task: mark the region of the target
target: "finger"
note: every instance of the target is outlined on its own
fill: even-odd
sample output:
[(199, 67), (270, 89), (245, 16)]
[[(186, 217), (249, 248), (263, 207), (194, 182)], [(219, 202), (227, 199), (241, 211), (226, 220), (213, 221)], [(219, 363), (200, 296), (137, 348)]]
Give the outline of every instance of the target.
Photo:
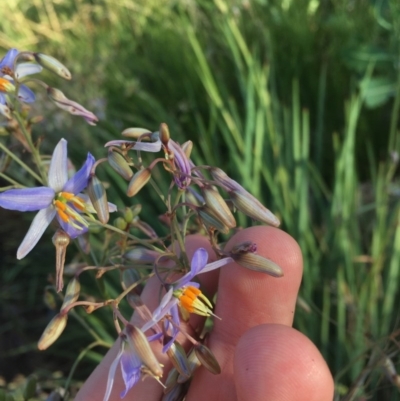
[(245, 401), (249, 400), (256, 401), (329, 401), (333, 399), (334, 388), (332, 376), (323, 358), (312, 342), (301, 333), (290, 327), (279, 325), (266, 324), (255, 327), (246, 332), (238, 342), (234, 359), (234, 375), (237, 397), (238, 401)]
[[(83, 401), (102, 400), (105, 392), (110, 366), (118, 353), (119, 347), (119, 341), (117, 341), (81, 388), (74, 401)], [(163, 392), (163, 387), (152, 378), (146, 378), (135, 385), (129, 392), (129, 396), (138, 401), (142, 400), (151, 401), (159, 400)], [(153, 277), (147, 283), (141, 295), (142, 300), (152, 312), (158, 306), (161, 285), (157, 277)], [(200, 247), (205, 248), (209, 254), (209, 262), (216, 258), (209, 242), (205, 237), (199, 235), (187, 236), (186, 249), (190, 261), (194, 252)], [(218, 271), (202, 274), (202, 286), (211, 294), (215, 293), (218, 281)], [(120, 401), (120, 394), (124, 389), (124, 384), (120, 370), (118, 366), (115, 376), (115, 380), (109, 401)], [(168, 372), (171, 367), (167, 355), (162, 353), (162, 345), (157, 342), (152, 342), (151, 346), (157, 358), (164, 366), (164, 372)], [(194, 316), (190, 320), (190, 325), (195, 328), (200, 325), (205, 320), (198, 316)], [(145, 322), (135, 313), (130, 321), (135, 325), (139, 327)], [(180, 340), (185, 346), (185, 342), (181, 336)]]
[(301, 280), (302, 270), (302, 258), (300, 249), (294, 239), (284, 232), (276, 228), (264, 226), (258, 226), (239, 231), (228, 243), (226, 249), (230, 249), (234, 246), (245, 241), (251, 241), (257, 244), (257, 253), (277, 263), (283, 270), (284, 276), (280, 278), (273, 277), (241, 267), (235, 262), (221, 268), (216, 307), (216, 313), (222, 320), (216, 320), (213, 331), (210, 336), (209, 346), (221, 365), (222, 373), (216, 377), (201, 367), (196, 373), (190, 388), (188, 400), (195, 401), (203, 399), (211, 400), (225, 399), (236, 400), (233, 372), (233, 357), (235, 347), (241, 336), (252, 327), (268, 323), (280, 324), (291, 326), (293, 319), (297, 295)]

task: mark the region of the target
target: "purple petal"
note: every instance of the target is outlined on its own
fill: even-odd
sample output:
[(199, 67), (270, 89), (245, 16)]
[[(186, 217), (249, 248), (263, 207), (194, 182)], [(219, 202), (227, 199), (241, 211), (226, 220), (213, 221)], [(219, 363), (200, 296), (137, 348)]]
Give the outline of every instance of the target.
[(141, 370), (140, 372), (141, 364), (141, 360), (137, 355), (132, 352), (125, 351), (122, 355), (120, 363), (122, 375), (125, 385), (125, 390), (121, 392), (120, 397), (124, 398), (129, 390), (137, 383), (140, 378)]
[(68, 179), (68, 171), (67, 148), (67, 142), (65, 139), (61, 139), (56, 146), (53, 153), (51, 160), (48, 176), (49, 186), (57, 193), (61, 191), (65, 185)]
[(221, 267), (232, 262), (234, 260), (230, 257), (225, 257), (227, 258), (220, 259), (211, 263), (208, 264), (200, 271), (197, 273), (200, 274), (212, 271)]
[(70, 224), (61, 220), (61, 219), (57, 214), (57, 219), (62, 229), (73, 239), (87, 232), (88, 228), (84, 226), (81, 226), (77, 221), (73, 222), (81, 227), (81, 229), (76, 228)]
[(164, 346), (162, 350), (163, 354), (164, 353), (168, 350), (175, 340), (179, 332), (180, 321), (178, 308), (176, 304), (170, 309), (170, 313), (172, 317), (172, 319), (175, 325), (172, 326), (172, 337)]
[(19, 88), (18, 95), (18, 99), (23, 102), (28, 103), (30, 103), (34, 102), (36, 98), (34, 92), (25, 85), (21, 85)]
[(6, 209), (12, 210), (16, 210), (24, 212), (27, 211), (35, 211), (43, 209), (48, 207), (52, 202), (55, 196), (54, 190), (48, 187), (37, 187), (35, 188), (17, 189), (13, 189), (0, 193), (0, 206)]
[(15, 59), (19, 52), (17, 49), (13, 48), (9, 50), (4, 57), (0, 62), (0, 73), (2, 68), (7, 67), (11, 69), (12, 70), (14, 70), (14, 63)]
[(78, 194), (86, 188), (90, 177), (92, 168), (95, 162), (95, 158), (88, 152), (87, 158), (84, 164), (79, 171), (76, 172), (74, 176), (69, 179), (63, 188), (63, 191), (68, 192), (74, 194)]
[(17, 66), (14, 74), (17, 79), (19, 79), (29, 75), (32, 75), (41, 72), (43, 69), (40, 65), (32, 63), (21, 63), (17, 65)]
[(180, 288), (184, 286), (191, 280), (206, 266), (208, 259), (208, 255), (207, 251), (203, 248), (198, 248), (194, 254), (191, 261), (191, 270), (186, 274), (174, 283), (174, 289)]
[(33, 248), (37, 243), (50, 223), (53, 219), (56, 213), (56, 211), (51, 205), (45, 209), (40, 210), (37, 214), (33, 220), (31, 225), (25, 237), (19, 247), (17, 253), (17, 259), (21, 259), (27, 255)]
[(184, 174), (173, 177), (177, 185), (180, 189), (185, 189), (190, 183), (191, 179), (190, 177), (191, 173), (191, 169), (190, 162), (180, 145), (172, 140), (169, 139), (168, 146), (174, 155), (174, 163), (178, 171), (180, 171)]
[(108, 401), (109, 398), (112, 390), (115, 378), (115, 373), (119, 362), (123, 353), (124, 349), (123, 345), (122, 345), (116, 357), (113, 361), (110, 367), (107, 380), (107, 384), (105, 394), (103, 400), (104, 401)]

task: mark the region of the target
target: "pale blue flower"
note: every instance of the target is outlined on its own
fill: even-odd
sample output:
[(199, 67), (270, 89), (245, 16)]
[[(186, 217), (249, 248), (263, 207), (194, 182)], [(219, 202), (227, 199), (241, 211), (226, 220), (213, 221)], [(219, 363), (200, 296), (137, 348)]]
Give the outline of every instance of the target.
[[(25, 237), (19, 247), (17, 253), (17, 258), (21, 259), (27, 255), (37, 243), (52, 220), (56, 217), (61, 227), (72, 239), (88, 231), (88, 223), (81, 213), (94, 213), (93, 208), (87, 196), (80, 193), (87, 187), (95, 160), (89, 152), (83, 166), (74, 176), (68, 179), (67, 141), (65, 139), (61, 139), (54, 150), (51, 160), (48, 175), (48, 186), (32, 188), (8, 190), (0, 194), (0, 206), (6, 209), (22, 211), (39, 211), (35, 217)], [(110, 205), (110, 211), (116, 211), (115, 205)]]

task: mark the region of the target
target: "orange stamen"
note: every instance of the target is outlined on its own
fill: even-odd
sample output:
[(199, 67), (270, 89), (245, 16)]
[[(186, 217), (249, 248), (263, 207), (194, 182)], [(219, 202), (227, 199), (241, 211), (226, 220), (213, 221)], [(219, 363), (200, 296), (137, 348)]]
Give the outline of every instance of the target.
[(65, 211), (66, 209), (66, 205), (60, 201), (59, 200), (55, 200), (55, 202), (54, 202), (57, 209), (62, 210), (60, 211)]
[(75, 195), (71, 193), (66, 192), (62, 192), (61, 191), (60, 196), (68, 200), (72, 200), (70, 199), (74, 198)]
[(191, 298), (185, 295), (183, 295), (179, 298), (181, 306), (188, 311), (188, 312), (193, 313), (194, 309), (193, 305), (192, 305), (194, 300)]
[(68, 216), (65, 212), (60, 209), (58, 209), (57, 212), (61, 219), (65, 222), (69, 222), (69, 220), (70, 220)]

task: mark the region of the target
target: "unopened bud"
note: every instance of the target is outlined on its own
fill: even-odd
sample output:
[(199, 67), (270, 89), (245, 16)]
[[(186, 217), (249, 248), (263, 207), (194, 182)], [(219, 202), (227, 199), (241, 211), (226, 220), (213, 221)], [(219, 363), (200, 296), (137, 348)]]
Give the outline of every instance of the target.
[(113, 223), (114, 226), (121, 230), (125, 230), (127, 227), (127, 223), (125, 219), (121, 217), (119, 217), (115, 219)]
[(70, 71), (63, 64), (53, 57), (40, 53), (34, 53), (34, 57), (35, 57), (37, 63), (41, 65), (43, 67), (53, 72), (59, 76), (69, 81), (72, 77)]
[(118, 152), (111, 150), (109, 150), (108, 155), (108, 161), (111, 167), (122, 177), (126, 180), (128, 181), (132, 178), (133, 174), (133, 172), (131, 168), (125, 158)]
[(205, 226), (209, 229), (215, 229), (221, 232), (226, 234), (229, 233), (229, 227), (228, 227), (221, 222), (217, 216), (206, 206), (203, 206), (196, 209), (201, 219)]
[(23, 390), (23, 396), (24, 400), (28, 400), (35, 397), (36, 395), (37, 378), (35, 376), (32, 376), (28, 377)]
[(5, 104), (1, 104), (0, 102), (0, 114), (1, 114), (5, 117), (10, 120), (12, 117), (10, 108)]
[(122, 273), (122, 278), (121, 280), (123, 289), (125, 290), (135, 283), (141, 278), (140, 275), (136, 269), (125, 269)]
[(218, 362), (213, 354), (210, 349), (203, 344), (199, 343), (197, 343), (194, 348), (197, 357), (203, 366), (209, 371), (214, 374), (220, 374), (221, 370), (220, 366)]
[(142, 209), (142, 205), (138, 204), (131, 207), (126, 207), (123, 212), (123, 216), (127, 223), (131, 223), (140, 213)]
[(179, 372), (174, 368), (172, 368), (169, 372), (167, 378), (165, 382), (165, 385), (164, 394), (168, 394), (174, 388), (177, 383), (178, 375), (179, 377)]
[(224, 225), (229, 228), (232, 228), (236, 226), (236, 222), (235, 219), (226, 203), (218, 191), (210, 187), (206, 187), (202, 189), (202, 193), (206, 204), (213, 212), (223, 224)]
[(185, 351), (181, 345), (176, 341), (167, 349), (167, 354), (171, 362), (175, 368), (180, 374), (189, 378), (191, 373)]
[(145, 169), (141, 169), (136, 172), (132, 178), (128, 186), (127, 192), (126, 192), (128, 196), (132, 197), (134, 196), (147, 184), (151, 177), (151, 173), (150, 169), (146, 168)]
[(161, 141), (164, 146), (168, 146), (168, 143), (170, 139), (170, 135), (168, 125), (165, 123), (161, 123), (159, 129), (159, 137)]
[(51, 310), (56, 310), (57, 306), (57, 302), (54, 293), (48, 289), (46, 289), (44, 293), (43, 300), (46, 306)]
[(251, 218), (257, 221), (260, 221), (273, 226), (278, 227), (280, 223), (279, 219), (269, 210), (262, 205), (256, 198), (243, 189), (239, 191), (237, 190), (229, 192), (229, 195), (232, 201), (236, 208)]
[(87, 189), (88, 194), (93, 206), (97, 213), (99, 221), (104, 224), (108, 223), (109, 217), (109, 208), (105, 189), (102, 183), (96, 176), (92, 176), (89, 182)]
[(137, 246), (123, 255), (124, 258), (132, 262), (143, 264), (153, 264), (160, 255), (158, 252), (149, 249), (144, 247)]
[(131, 324), (127, 324), (125, 330), (126, 330), (127, 338), (129, 344), (133, 349), (142, 361), (145, 366), (154, 377), (159, 378), (163, 376), (163, 371), (161, 366), (156, 358), (144, 333), (140, 329), (135, 326)]
[(257, 254), (251, 253), (239, 253), (237, 254), (231, 254), (231, 256), (235, 261), (237, 263), (243, 267), (252, 270), (259, 272), (268, 274), (275, 277), (283, 277), (283, 272), (282, 268), (270, 260), (261, 256)]
[(221, 169), (216, 167), (213, 167), (209, 169), (209, 170), (213, 178), (221, 187), (227, 191), (239, 190), (243, 188), (237, 183), (237, 182), (232, 179)]
[(193, 142), (189, 140), (185, 142), (181, 145), (181, 147), (185, 154), (188, 159), (189, 159), (193, 148)]
[(136, 128), (129, 128), (124, 130), (121, 134), (124, 136), (129, 137), (135, 139), (139, 139), (142, 135), (147, 134), (151, 134), (151, 131), (147, 129), (143, 128), (138, 128), (134, 127)]
[(56, 288), (57, 292), (62, 291), (63, 287), (63, 274), (67, 247), (70, 241), (70, 237), (62, 229), (58, 229), (52, 238), (53, 243), (56, 248)]
[(169, 392), (165, 393), (161, 401), (183, 401), (185, 398), (186, 393), (183, 386), (178, 384), (171, 388)]
[[(193, 375), (193, 374), (197, 368), (201, 366), (201, 363), (198, 358), (194, 349), (193, 347), (192, 349), (188, 355), (188, 358), (187, 356), (190, 372), (190, 374)], [(189, 379), (185, 376), (181, 375), (180, 374), (177, 380), (178, 383), (183, 383), (187, 381)]]
[(38, 343), (38, 350), (45, 350), (56, 341), (63, 331), (66, 326), (68, 315), (66, 314), (58, 314), (53, 318), (47, 326), (42, 335)]
[(76, 302), (79, 297), (81, 288), (79, 280), (75, 277), (68, 283), (63, 303), (61, 307), (61, 310), (71, 304), (75, 302)]

